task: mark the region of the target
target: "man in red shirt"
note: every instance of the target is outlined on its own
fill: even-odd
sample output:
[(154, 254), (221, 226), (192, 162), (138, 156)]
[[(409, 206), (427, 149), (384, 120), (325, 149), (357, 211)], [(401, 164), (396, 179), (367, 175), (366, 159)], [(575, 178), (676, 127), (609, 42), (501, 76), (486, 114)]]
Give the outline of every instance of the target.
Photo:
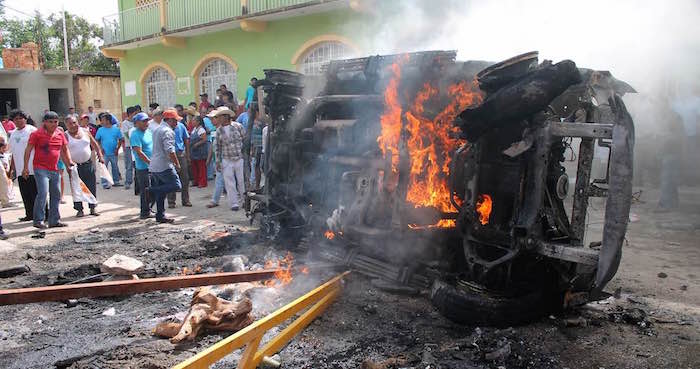
[(200, 96), (201, 101), (199, 105), (199, 111), (201, 115), (205, 115), (207, 113), (206, 110), (211, 106), (212, 106), (210, 102), (208, 100), (208, 94), (203, 92)]
[(33, 168), (37, 189), (37, 195), (34, 203), (33, 216), (34, 227), (41, 229), (48, 228), (44, 222), (47, 193), (50, 197), (48, 227), (63, 227), (67, 225), (60, 222), (59, 203), (61, 197), (59, 172), (57, 166), (60, 155), (69, 168), (75, 165), (70, 156), (67, 145), (67, 140), (63, 130), (57, 128), (59, 118), (56, 112), (50, 111), (43, 116), (43, 126), (31, 134), (24, 155), (24, 167), (22, 175), (25, 179), (29, 177), (28, 166), (29, 160), (32, 150), (34, 150)]

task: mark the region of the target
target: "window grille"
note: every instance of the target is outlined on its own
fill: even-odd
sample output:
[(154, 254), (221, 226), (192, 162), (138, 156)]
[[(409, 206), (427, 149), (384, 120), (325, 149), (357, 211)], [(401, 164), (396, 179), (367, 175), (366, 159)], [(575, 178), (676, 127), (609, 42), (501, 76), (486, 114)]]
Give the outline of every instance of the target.
[(219, 57), (208, 62), (201, 70), (199, 77), (199, 94), (207, 93), (209, 97), (209, 101), (213, 103), (216, 98), (216, 91), (222, 83), (227, 86), (227, 89), (233, 93), (233, 102), (238, 102), (237, 93), (237, 77), (236, 72), (232, 65)]
[(352, 50), (346, 45), (337, 41), (327, 41), (318, 44), (308, 51), (306, 53), (298, 67), (298, 69), (301, 73), (309, 75), (317, 75), (321, 74), (321, 66), (332, 60), (343, 59), (351, 56)]
[(146, 105), (156, 103), (165, 108), (174, 106), (176, 104), (175, 91), (175, 81), (173, 76), (165, 69), (161, 67), (155, 67), (149, 75), (145, 82), (144, 91), (145, 89)]

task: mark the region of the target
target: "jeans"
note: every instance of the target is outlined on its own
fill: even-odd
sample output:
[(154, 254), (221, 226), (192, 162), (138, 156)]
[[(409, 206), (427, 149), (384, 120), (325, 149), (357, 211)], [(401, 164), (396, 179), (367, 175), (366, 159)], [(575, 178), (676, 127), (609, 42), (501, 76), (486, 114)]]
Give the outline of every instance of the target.
[(215, 186), (212, 198), (212, 203), (214, 204), (218, 204), (219, 202), (225, 186), (224, 177), (222, 172), (216, 172), (215, 182)]
[(124, 155), (123, 159), (125, 168), (125, 186), (130, 186), (133, 182), (133, 176), (134, 166), (131, 147), (124, 147), (123, 155)]
[[(177, 189), (181, 191), (181, 201), (183, 205), (184, 205), (190, 202), (189, 195), (189, 185), (190, 181), (189, 174), (189, 164), (184, 152), (180, 152), (176, 154), (178, 158), (181, 167), (180, 171), (176, 172), (179, 177), (181, 184), (181, 188)], [(169, 204), (174, 205), (176, 202), (176, 194), (174, 191), (167, 196)]]
[(164, 171), (155, 173), (150, 173), (151, 183), (150, 192), (155, 200), (157, 209), (156, 214), (156, 220), (160, 220), (164, 219), (165, 203), (165, 198), (169, 193), (177, 191), (181, 189), (182, 185), (178, 176), (174, 168), (170, 168)]
[[(81, 164), (77, 164), (78, 176), (95, 197), (97, 196), (96, 189), (96, 184), (95, 163), (91, 160)], [(74, 202), (74, 209), (79, 211), (83, 210), (83, 202)], [(96, 204), (89, 204), (89, 209), (96, 209)]]
[(40, 223), (44, 221), (47, 195), (50, 197), (49, 206), (49, 214), (48, 221), (49, 225), (54, 225), (58, 223), (60, 219), (59, 208), (58, 210), (61, 195), (60, 188), (60, 179), (59, 172), (41, 169), (34, 169), (35, 175), (34, 173), (37, 189), (37, 195), (34, 203), (33, 216), (34, 223)]
[(216, 172), (215, 171), (216, 163), (215, 165), (215, 160), (211, 160), (209, 164), (207, 166), (207, 179), (210, 180), (214, 180)]
[[(121, 175), (118, 166), (118, 160), (117, 156), (113, 155), (105, 155), (104, 158), (106, 166), (111, 166), (112, 177), (114, 184), (118, 184), (121, 180)], [(101, 179), (102, 186), (106, 189), (111, 187), (105, 179)]]
[(150, 214), (151, 204), (151, 200), (148, 191), (150, 184), (148, 169), (136, 169), (135, 184), (138, 189), (139, 193), (140, 201), (140, 217), (146, 217)]

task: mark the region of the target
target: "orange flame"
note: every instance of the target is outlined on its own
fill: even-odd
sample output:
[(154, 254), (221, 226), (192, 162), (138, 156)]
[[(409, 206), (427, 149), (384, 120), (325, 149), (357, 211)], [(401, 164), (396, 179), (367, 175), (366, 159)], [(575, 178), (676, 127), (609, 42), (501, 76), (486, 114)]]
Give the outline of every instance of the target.
[(181, 271), (181, 275), (190, 275), (197, 274), (201, 273), (202, 269), (202, 267), (201, 265), (197, 265), (192, 269), (191, 269), (187, 267), (183, 267)]
[(392, 168), (394, 172), (398, 172), (398, 147), (401, 131), (401, 118), (402, 110), (400, 100), (399, 102), (398, 88), (401, 75), (401, 65), (405, 62), (406, 58), (402, 58), (391, 65), (392, 78), (390, 80), (385, 91), (384, 97), (385, 109), (383, 114), (380, 119), (381, 125), (381, 135), (376, 139), (385, 159), (388, 151), (391, 155)]
[(327, 230), (324, 234), (325, 237), (329, 240), (333, 240), (335, 237), (335, 233), (330, 230)]
[(271, 287), (284, 286), (289, 284), (293, 279), (292, 272), (292, 268), (294, 263), (294, 259), (293, 255), (288, 251), (286, 255), (283, 259), (279, 259), (267, 260), (265, 263), (265, 269), (273, 269), (278, 268), (279, 270), (274, 273), (275, 279), (269, 280), (264, 283), (266, 287)]
[(476, 210), (479, 215), (480, 224), (485, 225), (489, 223), (489, 218), (492, 211), (492, 199), (490, 195), (486, 194), (481, 194), (483, 195), (479, 195), (476, 206)]
[[(442, 97), (440, 89), (426, 82), (416, 94), (411, 105), (405, 112), (401, 105), (398, 91), (403, 59), (391, 65), (392, 76), (384, 95), (385, 109), (381, 119), (381, 134), (377, 140), (386, 159), (387, 152), (391, 152), (392, 168), (394, 172), (398, 172), (398, 149), (402, 128), (408, 133), (406, 143), (411, 162), (409, 184), (406, 199), (416, 207), (433, 207), (444, 212), (454, 211), (450, 198), (450, 191), (447, 183), (451, 155), (460, 143), (458, 137), (458, 128), (452, 124), (456, 116), (467, 107), (480, 103), (482, 99), (475, 81), (464, 81), (448, 86)], [(425, 103), (438, 97), (449, 102), (433, 119), (425, 117)], [(455, 227), (455, 220), (442, 219), (434, 227)], [(405, 126), (401, 120), (405, 117)]]

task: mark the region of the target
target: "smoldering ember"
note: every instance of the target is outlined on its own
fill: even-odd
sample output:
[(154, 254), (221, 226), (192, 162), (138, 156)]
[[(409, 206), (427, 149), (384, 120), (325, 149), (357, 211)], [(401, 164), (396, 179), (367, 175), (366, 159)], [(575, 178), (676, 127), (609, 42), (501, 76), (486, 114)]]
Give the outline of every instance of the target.
[[(167, 2), (136, 2), (134, 9), (120, 3), (119, 16), (105, 19), (103, 55), (120, 61), (121, 106), (111, 112), (97, 106), (98, 95), (85, 99), (83, 86), (60, 98), (49, 88), (49, 105), (24, 99), (23, 84), (8, 101), (0, 152), (8, 163), (0, 192), (2, 207), (0, 282), (0, 367), (5, 368), (566, 368), (700, 368), (699, 196), (697, 135), (700, 110), (697, 80), (692, 94), (665, 95), (666, 102), (606, 69), (592, 69), (571, 59), (550, 60), (535, 50), (499, 61), (461, 60), (453, 50), (361, 54), (348, 39), (322, 36), (305, 41), (288, 66), (278, 60), (267, 64), (241, 56), (239, 66), (225, 40), (256, 36), (256, 47), (275, 48), (267, 33), (296, 42), (305, 18), (322, 17), (341, 1), (282, 1), (275, 5), (244, 2), (230, 14), (209, 0), (198, 5), (220, 10), (199, 20), (187, 20)], [(669, 131), (657, 142), (646, 135), (648, 118), (638, 113), (640, 99), (666, 108), (652, 123)], [(213, 42), (193, 68), (188, 61), (205, 34)], [(20, 78), (23, 67), (0, 69), (1, 95), (5, 77)], [(145, 18), (157, 25), (159, 13), (162, 28), (151, 33), (136, 24)], [(32, 104), (45, 112), (30, 125)], [(31, 45), (3, 54), (24, 53)], [(87, 100), (92, 106), (69, 107)], [(42, 71), (50, 76), (72, 72)]]

